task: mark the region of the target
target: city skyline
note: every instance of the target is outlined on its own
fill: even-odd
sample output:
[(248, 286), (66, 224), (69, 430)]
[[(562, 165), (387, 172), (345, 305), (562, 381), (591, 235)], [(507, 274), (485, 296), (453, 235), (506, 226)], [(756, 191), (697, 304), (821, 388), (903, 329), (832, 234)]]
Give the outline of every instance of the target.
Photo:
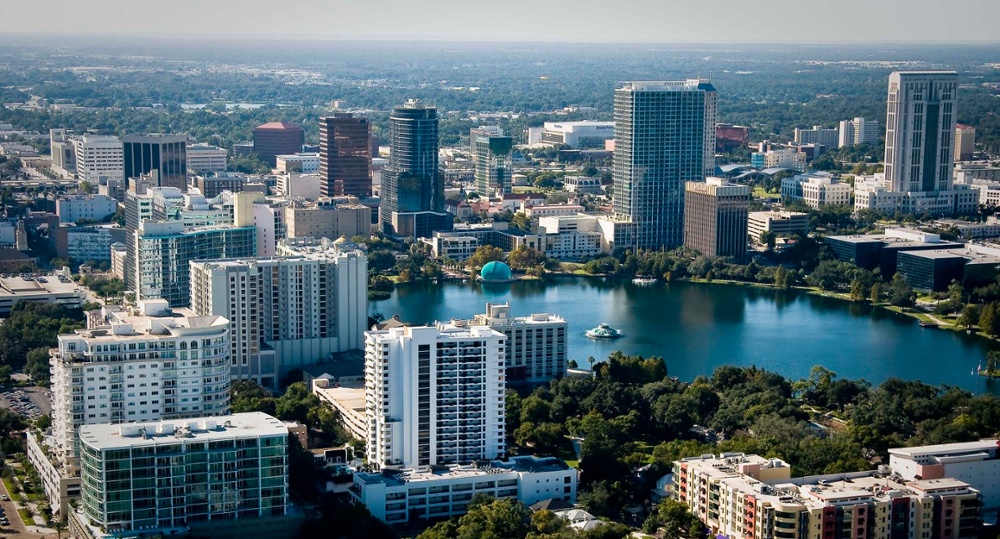
[(162, 11), (156, 18), (132, 18), (125, 25), (117, 14), (128, 12), (121, 0), (98, 0), (84, 5), (60, 1), (44, 18), (36, 17), (34, 5), (12, 4), (4, 6), (5, 17), (0, 22), (0, 32), (13, 34), (146, 35), (157, 37), (236, 36), (313, 39), (504, 41), (607, 42), (655, 43), (766, 42), (990, 42), (990, 21), (1000, 15), (1000, 5), (982, 0), (960, 0), (946, 5), (926, 0), (908, 3), (905, 10), (892, 0), (849, 0), (833, 5), (816, 5), (809, 11), (788, 0), (771, 3), (765, 10), (756, 4), (725, 0), (704, 7), (692, 4), (679, 5), (636, 0), (610, 20), (600, 7), (556, 2), (539, 4), (516, 0), (502, 12), (490, 17), (469, 18), (467, 6), (453, 0), (440, 1), (417, 11), (397, 0), (361, 3), (300, 0), (282, 5), (291, 13), (311, 13), (309, 17), (273, 17), (273, 6), (260, 1), (199, 3), (192, 0), (178, 0), (175, 9)]

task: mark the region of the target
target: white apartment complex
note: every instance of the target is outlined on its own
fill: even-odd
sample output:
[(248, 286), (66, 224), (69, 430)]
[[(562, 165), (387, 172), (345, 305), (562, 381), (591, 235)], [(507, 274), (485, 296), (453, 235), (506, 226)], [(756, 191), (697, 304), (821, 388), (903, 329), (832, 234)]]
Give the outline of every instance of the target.
[(806, 154), (793, 148), (788, 149), (772, 150), (765, 151), (751, 154), (751, 162), (754, 167), (762, 169), (783, 168), (794, 170), (800, 172), (804, 172), (806, 165)]
[(357, 472), (354, 476), (354, 486), (350, 491), (353, 498), (367, 506), (374, 517), (391, 524), (406, 522), (414, 517), (423, 519), (444, 518), (459, 516), (467, 512), (469, 503), (475, 494), (484, 494), (496, 499), (516, 499), (529, 506), (550, 499), (560, 499), (575, 504), (577, 487), (577, 471), (559, 459), (551, 457), (519, 456), (505, 461), (495, 461), (484, 464), (455, 465), (442, 469), (423, 468), (389, 471), (379, 474)]
[(365, 364), (368, 460), (381, 466), (419, 467), (495, 459), (505, 454), (505, 336), (493, 329), (457, 323), (427, 327), (400, 327), (365, 332)]
[(567, 351), (567, 321), (561, 317), (545, 313), (538, 313), (527, 316), (511, 316), (509, 303), (499, 304), (486, 303), (486, 312), (475, 316), (469, 323), (474, 326), (487, 326), (503, 334), (507, 339), (505, 351), (506, 379), (507, 384), (516, 382), (543, 383), (562, 376), (566, 373)]
[(124, 147), (122, 141), (115, 137), (86, 135), (74, 140), (75, 147), (76, 173), (78, 178), (96, 184), (100, 178), (108, 178), (124, 181)]
[(231, 322), (231, 374), (234, 379), (250, 379), (275, 390), (279, 381), (293, 368), (325, 361), (332, 353), (361, 348), (362, 333), (367, 325), (367, 257), (361, 250), (333, 248), (336, 254), (328, 256), (284, 256), (280, 257), (199, 261), (191, 262), (191, 309), (198, 314), (223, 316)]
[(848, 147), (865, 143), (872, 143), (877, 142), (880, 134), (880, 128), (878, 120), (867, 120), (862, 117), (857, 117), (852, 120), (844, 120), (840, 122), (839, 129), (839, 147)]
[(79, 452), (77, 433), (81, 425), (151, 421), (225, 414), (229, 412), (230, 398), (229, 354), (229, 320), (219, 316), (198, 316), (188, 311), (171, 312), (164, 300), (140, 301), (138, 309), (126, 310), (113, 306), (106, 306), (90, 315), (87, 329), (58, 337), (58, 348), (53, 349), (50, 363), (53, 398), (52, 422), (56, 457), (68, 475), (76, 475)]
[(832, 149), (839, 145), (839, 128), (824, 128), (821, 126), (814, 126), (810, 129), (795, 128), (794, 133), (794, 140), (797, 145), (810, 144), (818, 144), (824, 146), (825, 149)]

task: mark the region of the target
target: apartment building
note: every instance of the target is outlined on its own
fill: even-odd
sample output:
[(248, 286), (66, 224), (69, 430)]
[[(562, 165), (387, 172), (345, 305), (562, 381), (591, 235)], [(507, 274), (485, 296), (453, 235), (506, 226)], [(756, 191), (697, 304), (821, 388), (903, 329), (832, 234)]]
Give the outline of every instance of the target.
[(544, 383), (564, 375), (566, 371), (567, 339), (567, 321), (561, 317), (546, 313), (538, 313), (527, 316), (511, 316), (510, 303), (498, 304), (486, 303), (486, 312), (475, 316), (468, 324), (475, 326), (486, 326), (506, 336), (505, 361), (507, 383)]
[(56, 201), (56, 211), (60, 223), (74, 223), (80, 220), (101, 221), (115, 214), (117, 209), (117, 200), (111, 197), (97, 194), (99, 195), (66, 195), (59, 197)]
[(369, 236), (372, 228), (371, 222), (372, 214), (371, 208), (360, 203), (356, 197), (340, 197), (330, 198), (322, 197), (315, 203), (293, 202), (284, 207), (284, 217), (288, 237), (308, 237), (336, 239), (342, 236), (349, 238), (360, 235)]
[(674, 463), (675, 480), (672, 495), (687, 506), (708, 528), (710, 534), (739, 539), (887, 539), (907, 538), (922, 539), (970, 539), (977, 536), (981, 521), (979, 491), (958, 480), (945, 478), (902, 482), (900, 477), (878, 472), (860, 472), (792, 479), (789, 465), (783, 461), (738, 453), (687, 458)]
[(199, 261), (191, 263), (191, 309), (198, 314), (223, 316), (230, 320), (232, 331), (231, 373), (234, 379), (251, 379), (268, 388), (277, 389), (277, 384), (292, 369), (327, 360), (332, 353), (361, 348), (362, 333), (367, 325), (367, 259), (365, 253), (359, 249), (334, 246), (329, 256), (290, 256), (260, 258)]
[(83, 493), (81, 513), (73, 513), (74, 525), (87, 536), (113, 532), (112, 536), (141, 533), (165, 536), (172, 533), (187, 532), (208, 536), (209, 523), (218, 523), (225, 527), (249, 526), (253, 535), (257, 518), (285, 516), (289, 503), (288, 472), (288, 428), (279, 420), (260, 411), (222, 416), (210, 416), (187, 420), (147, 421), (115, 425), (111, 424), (85, 425), (80, 430)]
[(457, 321), (453, 324), (439, 324), (433, 327), (399, 327), (365, 332), (365, 365), (367, 424), (367, 454), (369, 461), (382, 466), (417, 467), (488, 460), (502, 457), (505, 452), (505, 336), (489, 327), (470, 326), (464, 322)]

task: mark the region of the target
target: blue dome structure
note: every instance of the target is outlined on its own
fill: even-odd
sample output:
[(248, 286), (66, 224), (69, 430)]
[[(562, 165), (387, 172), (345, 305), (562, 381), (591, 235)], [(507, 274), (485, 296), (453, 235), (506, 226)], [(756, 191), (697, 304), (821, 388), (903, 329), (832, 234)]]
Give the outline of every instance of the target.
[(497, 261), (491, 261), (484, 265), (480, 273), (481, 278), (485, 281), (506, 281), (511, 279), (512, 273), (510, 266), (503, 262)]

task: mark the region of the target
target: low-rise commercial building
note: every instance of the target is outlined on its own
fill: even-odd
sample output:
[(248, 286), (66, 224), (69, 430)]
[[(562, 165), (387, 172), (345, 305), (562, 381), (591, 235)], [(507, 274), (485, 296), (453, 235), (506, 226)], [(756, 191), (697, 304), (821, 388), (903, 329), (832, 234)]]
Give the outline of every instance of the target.
[(801, 152), (796, 149), (784, 149), (782, 150), (769, 150), (765, 152), (756, 152), (751, 155), (751, 164), (758, 169), (784, 168), (794, 170), (800, 172), (804, 172), (806, 164), (806, 154)]
[(576, 121), (572, 122), (544, 122), (541, 142), (563, 145), (573, 148), (603, 148), (606, 140), (614, 140), (614, 122), (590, 121)]
[(802, 212), (776, 211), (748, 212), (747, 230), (749, 238), (752, 242), (760, 243), (761, 234), (765, 232), (772, 232), (778, 237), (787, 237), (795, 235), (805, 236), (808, 232), (809, 226), (809, 214)]
[(407, 469), (385, 469), (380, 473), (356, 473), (350, 492), (353, 498), (367, 507), (374, 517), (391, 524), (407, 522), (414, 518), (426, 519), (455, 517), (466, 513), (471, 499), (477, 494), (484, 494), (496, 499), (516, 499), (528, 505), (555, 498), (575, 503), (577, 488), (577, 471), (562, 460), (552, 457), (518, 456), (505, 461), (492, 461), (488, 463)]
[(0, 317), (7, 317), (17, 302), (31, 302), (54, 303), (69, 309), (79, 309), (86, 300), (86, 290), (78, 285), (71, 279), (69, 271), (58, 270), (52, 274), (5, 277), (0, 277)]
[(879, 267), (883, 278), (888, 280), (896, 273), (897, 263), (897, 254), (901, 251), (910, 251), (933, 250), (962, 248), (963, 244), (941, 240), (939, 235), (916, 230), (896, 228), (888, 228), (881, 234), (838, 236), (828, 236), (823, 239), (838, 260), (852, 263), (859, 267), (871, 270)]
[(853, 188), (848, 184), (840, 182), (830, 174), (825, 172), (801, 174), (792, 177), (783, 179), (781, 186), (782, 197), (792, 201), (799, 200), (812, 208), (817, 208), (827, 205), (850, 205)]
[(366, 404), (365, 389), (363, 384), (349, 384), (345, 385), (338, 383), (331, 384), (329, 380), (320, 378), (312, 381), (312, 392), (339, 413), (341, 423), (354, 439), (364, 440), (367, 436), (366, 425)]
[(567, 176), (563, 178), (563, 189), (569, 192), (585, 194), (598, 194), (603, 192), (603, 187), (601, 182), (601, 178), (597, 177), (579, 176)]
[(295, 172), (309, 174), (318, 174), (320, 170), (321, 159), (319, 153), (298, 153), (296, 154), (288, 154), (276, 156), (276, 165), (275, 170), (279, 173), (288, 173)]
[(97, 221), (103, 221), (114, 215), (117, 209), (117, 200), (111, 197), (103, 195), (65, 195), (56, 200), (56, 211), (60, 223), (74, 223), (80, 220)]
[(206, 143), (200, 144), (189, 144), (186, 149), (186, 162), (188, 171), (197, 174), (220, 173), (227, 171), (228, 150), (224, 148), (213, 146)]

